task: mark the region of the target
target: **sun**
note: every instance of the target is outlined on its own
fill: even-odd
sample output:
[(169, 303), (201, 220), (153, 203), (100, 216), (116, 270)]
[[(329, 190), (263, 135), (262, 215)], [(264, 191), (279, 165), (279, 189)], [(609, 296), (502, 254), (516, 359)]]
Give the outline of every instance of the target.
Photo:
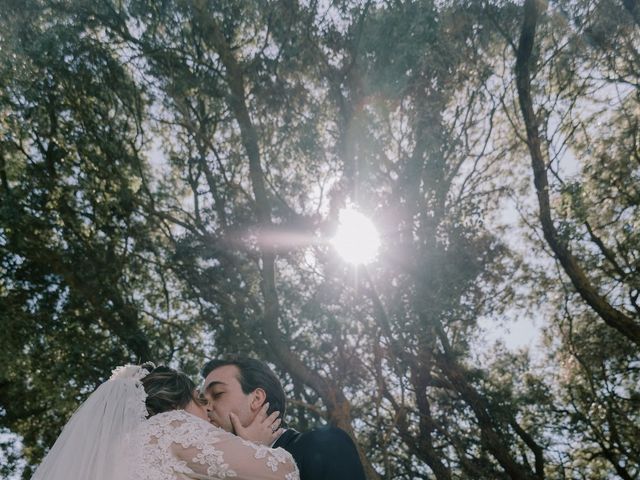
[(350, 207), (341, 210), (339, 213), (339, 225), (335, 235), (330, 241), (331, 245), (335, 248), (338, 254), (347, 262), (358, 265), (363, 265), (371, 262), (376, 258), (380, 244), (380, 238), (377, 229), (371, 220), (361, 213)]

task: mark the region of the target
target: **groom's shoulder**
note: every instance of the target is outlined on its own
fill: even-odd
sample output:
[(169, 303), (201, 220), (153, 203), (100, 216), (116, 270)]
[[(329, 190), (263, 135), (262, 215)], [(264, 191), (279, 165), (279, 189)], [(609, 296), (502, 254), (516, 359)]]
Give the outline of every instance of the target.
[(339, 428), (331, 426), (323, 426), (300, 432), (296, 432), (297, 434), (293, 440), (296, 444), (298, 448), (306, 450), (311, 449), (318, 453), (324, 452), (326, 454), (345, 453), (345, 448), (353, 448), (355, 452), (355, 446), (352, 440), (346, 432)]
[(365, 479), (363, 470), (355, 444), (349, 435), (343, 430), (336, 427), (324, 426), (300, 433), (295, 446), (291, 451), (299, 465), (301, 478), (305, 479), (338, 479), (361, 480)]
[(352, 443), (352, 441), (348, 434), (343, 430), (339, 428), (331, 426), (322, 426), (301, 433), (301, 440), (312, 443), (331, 446), (337, 444)]

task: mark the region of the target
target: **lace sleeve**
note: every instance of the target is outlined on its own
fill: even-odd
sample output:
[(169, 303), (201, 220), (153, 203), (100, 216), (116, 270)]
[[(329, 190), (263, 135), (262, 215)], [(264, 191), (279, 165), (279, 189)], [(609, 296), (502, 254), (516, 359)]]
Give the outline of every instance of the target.
[(172, 436), (170, 450), (184, 468), (181, 473), (200, 479), (221, 479), (229, 477), (251, 480), (299, 480), (298, 470), (294, 461), (290, 454), (281, 448), (275, 449), (264, 446), (260, 446), (212, 426), (206, 422), (198, 419), (179, 423)]

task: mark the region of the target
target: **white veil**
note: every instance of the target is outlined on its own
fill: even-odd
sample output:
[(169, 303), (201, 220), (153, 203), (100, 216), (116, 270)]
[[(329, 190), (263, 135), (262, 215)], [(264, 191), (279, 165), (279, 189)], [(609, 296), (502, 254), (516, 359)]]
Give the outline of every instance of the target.
[(129, 434), (148, 416), (145, 404), (146, 394), (140, 380), (149, 373), (145, 368), (133, 365), (126, 365), (115, 369), (110, 378), (95, 390), (73, 415), (52, 447), (34, 474), (31, 480), (124, 480), (133, 469), (131, 463), (135, 457), (134, 445), (128, 444)]

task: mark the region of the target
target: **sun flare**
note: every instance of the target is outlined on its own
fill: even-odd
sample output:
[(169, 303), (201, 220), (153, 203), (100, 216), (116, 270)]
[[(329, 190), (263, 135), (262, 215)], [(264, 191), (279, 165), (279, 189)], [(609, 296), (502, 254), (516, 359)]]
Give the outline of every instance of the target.
[(339, 225), (335, 235), (330, 242), (342, 258), (347, 262), (358, 265), (368, 264), (376, 258), (380, 244), (380, 239), (376, 228), (372, 221), (361, 213), (352, 208), (345, 208), (340, 211), (339, 216)]

